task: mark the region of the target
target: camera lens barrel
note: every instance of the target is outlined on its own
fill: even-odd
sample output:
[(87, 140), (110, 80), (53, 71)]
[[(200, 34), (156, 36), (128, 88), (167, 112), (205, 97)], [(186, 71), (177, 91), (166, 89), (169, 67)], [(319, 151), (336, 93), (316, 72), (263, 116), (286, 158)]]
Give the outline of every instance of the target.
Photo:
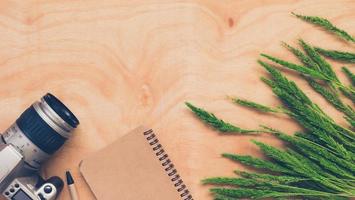
[(18, 118), (16, 122), (18, 126), (27, 137), (36, 145), (43, 151), (49, 154), (52, 154), (59, 149), (70, 136), (73, 129), (76, 128), (79, 123), (78, 119), (74, 115), (64, 104), (51, 94), (47, 94), (42, 98), (40, 102), (36, 102), (22, 113), (22, 115)]
[(76, 117), (61, 101), (51, 94), (49, 93), (42, 97), (40, 101), (33, 103), (30, 107), (26, 109), (11, 127), (4, 133), (3, 138), (5, 142), (14, 145), (24, 156), (25, 162), (35, 169), (39, 168), (41, 163), (51, 156), (50, 155), (56, 152), (71, 135), (72, 131), (79, 125), (79, 121)]

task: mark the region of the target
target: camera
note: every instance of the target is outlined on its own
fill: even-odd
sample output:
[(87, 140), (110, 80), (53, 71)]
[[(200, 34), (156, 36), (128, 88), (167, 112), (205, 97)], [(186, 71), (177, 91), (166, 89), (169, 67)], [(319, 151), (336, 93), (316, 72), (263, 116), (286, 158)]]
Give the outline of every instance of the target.
[(53, 94), (48, 93), (25, 110), (15, 122), (1, 135), (0, 144), (0, 193), (6, 200), (54, 200), (62, 190), (64, 183), (59, 177), (54, 176), (46, 180), (41, 177), (39, 172), (41, 165), (55, 153), (65, 142), (71, 135), (73, 130), (79, 125), (79, 121), (73, 113), (57, 98)]

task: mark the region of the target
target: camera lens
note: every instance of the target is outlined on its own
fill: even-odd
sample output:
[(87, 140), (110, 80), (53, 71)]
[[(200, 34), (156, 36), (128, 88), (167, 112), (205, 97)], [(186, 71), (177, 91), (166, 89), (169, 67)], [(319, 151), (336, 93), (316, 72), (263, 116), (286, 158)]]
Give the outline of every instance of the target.
[(75, 128), (79, 125), (79, 121), (78, 120), (72, 112), (59, 100), (54, 96), (52, 94), (48, 93), (43, 98), (48, 105), (67, 123), (72, 127)]
[(36, 102), (22, 113), (22, 115), (17, 119), (16, 123), (18, 127), (23, 133), (32, 143), (38, 147), (44, 152), (48, 154), (52, 154), (59, 149), (70, 136), (72, 130), (78, 126), (79, 122), (75, 116), (63, 103), (54, 96), (49, 93), (42, 98), (40, 102)]
[(40, 101), (37, 101), (24, 111), (14, 124), (7, 129), (1, 137), (2, 141), (6, 144), (10, 144), (16, 148), (23, 157), (26, 169), (31, 171), (40, 169), (41, 164), (49, 158), (54, 153), (58, 150), (71, 135), (73, 130), (79, 125), (79, 121), (71, 111), (57, 98), (49, 93), (42, 97)]

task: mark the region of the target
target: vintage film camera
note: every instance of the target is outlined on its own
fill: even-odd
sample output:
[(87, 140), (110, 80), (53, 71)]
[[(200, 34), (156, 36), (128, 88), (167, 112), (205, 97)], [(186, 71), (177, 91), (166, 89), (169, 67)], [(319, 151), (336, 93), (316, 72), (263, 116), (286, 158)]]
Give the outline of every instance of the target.
[(71, 135), (71, 132), (79, 125), (79, 121), (71, 111), (59, 100), (54, 95), (47, 93), (41, 100), (34, 103), (26, 110), (22, 114), (11, 127), (7, 129), (1, 137), (0, 142), (0, 193), (5, 199), (12, 200), (54, 200), (63, 188), (63, 181), (58, 177), (52, 177), (45, 181), (39, 174), (40, 165), (57, 151)]

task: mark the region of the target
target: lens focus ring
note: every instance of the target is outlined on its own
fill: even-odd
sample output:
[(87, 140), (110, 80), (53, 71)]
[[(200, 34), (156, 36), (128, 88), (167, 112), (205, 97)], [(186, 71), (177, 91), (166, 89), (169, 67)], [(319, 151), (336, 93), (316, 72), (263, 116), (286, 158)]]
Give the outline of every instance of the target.
[(18, 126), (25, 135), (36, 145), (43, 151), (49, 154), (53, 154), (56, 151), (63, 145), (66, 140), (67, 139), (59, 134), (44, 121), (36, 111), (32, 105), (26, 110), (22, 114), (17, 120), (16, 122)]

